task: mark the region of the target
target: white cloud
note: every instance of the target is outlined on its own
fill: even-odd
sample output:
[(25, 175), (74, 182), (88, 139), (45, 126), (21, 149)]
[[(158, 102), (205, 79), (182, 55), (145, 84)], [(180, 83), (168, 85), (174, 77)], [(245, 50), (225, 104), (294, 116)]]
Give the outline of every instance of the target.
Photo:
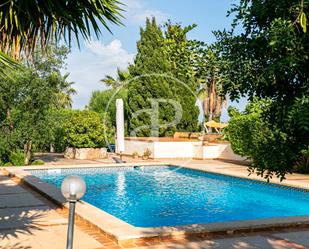
[(93, 41), (85, 43), (85, 47), (82, 51), (74, 50), (68, 57), (68, 70), (70, 73), (69, 80), (75, 82), (74, 87), (77, 91), (77, 95), (73, 96), (73, 108), (82, 108), (89, 103), (90, 97), (93, 90), (100, 90), (104, 89), (104, 84), (99, 81), (107, 74), (114, 76), (116, 72), (117, 67), (124, 69), (128, 66), (128, 64), (133, 62), (134, 55), (125, 50), (119, 40), (114, 40), (106, 45), (99, 41)]
[[(85, 43), (84, 47), (81, 51), (77, 49), (73, 50), (69, 55), (67, 60), (68, 66), (67, 71), (70, 72), (69, 80), (75, 82), (74, 87), (77, 91), (77, 95), (73, 96), (73, 108), (82, 108), (89, 103), (90, 97), (93, 90), (101, 90), (105, 88), (104, 84), (99, 81), (106, 75), (110, 75), (115, 76), (117, 67), (124, 69), (128, 66), (128, 63), (132, 63), (134, 58), (134, 54), (130, 53), (123, 48), (120, 40), (116, 39), (107, 44), (102, 43), (101, 41), (95, 40)], [(168, 19), (168, 15), (160, 10), (147, 8), (143, 0), (123, 0), (122, 2), (127, 6), (123, 6), (126, 25), (137, 26), (144, 25), (146, 17), (156, 17), (157, 23), (162, 23)]]
[(167, 20), (168, 19), (167, 15), (160, 11), (156, 10), (149, 10), (147, 9), (142, 12), (138, 13), (136, 13), (133, 15), (131, 20), (135, 23), (145, 23), (146, 18), (149, 17), (155, 17), (157, 22), (157, 23), (161, 23)]
[(145, 22), (146, 17), (155, 17), (157, 22), (157, 23), (161, 23), (167, 20), (168, 18), (168, 14), (163, 12), (159, 10), (146, 8), (144, 5), (142, 0), (124, 0), (123, 2), (126, 6), (124, 7), (125, 11), (124, 15), (126, 19), (127, 20), (133, 24), (143, 25)]

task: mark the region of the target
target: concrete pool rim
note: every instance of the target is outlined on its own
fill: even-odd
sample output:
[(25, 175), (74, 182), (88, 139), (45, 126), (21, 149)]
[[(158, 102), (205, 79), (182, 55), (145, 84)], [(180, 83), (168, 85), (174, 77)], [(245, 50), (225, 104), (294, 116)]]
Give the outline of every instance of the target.
[[(295, 216), (249, 220), (245, 220), (229, 222), (221, 222), (202, 224), (196, 224), (180, 226), (174, 226), (149, 228), (135, 227), (82, 200), (77, 206), (76, 211), (77, 216), (78, 216), (100, 230), (108, 237), (116, 241), (120, 244), (129, 241), (144, 241), (159, 238), (172, 239), (176, 238), (203, 237), (213, 234), (221, 234), (219, 235), (249, 232), (264, 231), (276, 229), (298, 227), (309, 227), (309, 216)], [(135, 163), (96, 165), (91, 164), (87, 165), (60, 165), (48, 167), (44, 166), (10, 167), (4, 167), (3, 171), (8, 175), (16, 178), (20, 181), (56, 204), (65, 208), (69, 207), (68, 206), (60, 191), (56, 186), (49, 184), (30, 174), (27, 170), (85, 168), (89, 168), (133, 166), (174, 166), (223, 175), (263, 182), (260, 178), (240, 176), (217, 172), (213, 172), (196, 166), (183, 166), (175, 164), (165, 163), (144, 163)], [(307, 186), (301, 187), (286, 182), (283, 184), (273, 183), (271, 184), (295, 188), (302, 190), (309, 190)]]

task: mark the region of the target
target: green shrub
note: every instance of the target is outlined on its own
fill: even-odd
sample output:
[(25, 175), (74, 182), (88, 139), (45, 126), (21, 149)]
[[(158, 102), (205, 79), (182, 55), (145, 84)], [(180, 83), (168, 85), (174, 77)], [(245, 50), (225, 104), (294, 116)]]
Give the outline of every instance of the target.
[(12, 152), (10, 156), (10, 162), (15, 166), (20, 166), (24, 165), (24, 152), (20, 150), (15, 150), (17, 151)]
[(86, 110), (73, 113), (71, 117), (65, 122), (63, 127), (64, 131), (64, 142), (67, 147), (80, 148), (97, 148), (106, 146), (108, 142), (113, 136), (113, 130), (110, 125), (107, 116), (101, 117), (98, 113), (91, 111)]
[(66, 145), (64, 139), (65, 133), (64, 129), (64, 125), (71, 116), (75, 114), (73, 113), (79, 112), (79, 111), (67, 109), (54, 109), (49, 111), (49, 118), (50, 116), (49, 125), (52, 127), (50, 136), (48, 140), (48, 144), (46, 146), (49, 150), (51, 145), (53, 146), (55, 152), (64, 152), (66, 147)]
[(33, 165), (43, 165), (46, 163), (44, 161), (40, 160), (35, 160), (30, 164)]
[(248, 105), (243, 113), (239, 113), (234, 109), (230, 109), (229, 112), (231, 119), (226, 130), (227, 136), (231, 144), (233, 151), (237, 154), (248, 157), (252, 160), (252, 167), (249, 168), (251, 172), (255, 171), (260, 175), (268, 179), (272, 177), (273, 173), (282, 179), (283, 179), (286, 172), (290, 173), (294, 170), (292, 166), (298, 153), (298, 149), (295, 143), (294, 137), (286, 131), (276, 125), (271, 123), (263, 116), (263, 112), (271, 106), (271, 101), (267, 100), (259, 101), (255, 100)]
[(12, 166), (14, 165), (10, 162), (5, 163), (3, 166), (8, 167), (8, 166)]

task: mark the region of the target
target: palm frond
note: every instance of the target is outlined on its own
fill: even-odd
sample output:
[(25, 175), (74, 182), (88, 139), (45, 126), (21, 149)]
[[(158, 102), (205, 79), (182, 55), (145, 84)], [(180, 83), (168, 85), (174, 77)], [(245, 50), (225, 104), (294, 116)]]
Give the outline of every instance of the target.
[(111, 32), (109, 26), (111, 24), (121, 25), (121, 13), (120, 2), (116, 0), (76, 0), (72, 1), (62, 0), (51, 0), (37, 1), (33, 0), (25, 1), (7, 0), (0, 4), (0, 51), (9, 54), (16, 58), (22, 53), (30, 54), (38, 44), (43, 48), (52, 40), (56, 42), (63, 38), (70, 46), (73, 35), (79, 45), (80, 38), (89, 39), (93, 30), (96, 36), (101, 34), (100, 24)]
[(129, 79), (131, 75), (130, 75), (129, 71), (123, 70), (122, 70), (119, 68), (117, 68), (117, 78), (115, 78), (109, 75), (106, 75), (105, 78), (101, 79), (100, 81), (104, 83), (106, 83), (104, 84), (113, 88), (117, 88), (117, 87), (121, 86), (121, 84), (125, 82)]
[(0, 51), (0, 72), (2, 73), (6, 73), (4, 72), (8, 69), (13, 69), (19, 67), (20, 65), (19, 63), (6, 54)]
[(106, 75), (105, 78), (101, 79), (100, 81), (104, 83), (105, 85), (113, 87), (116, 85), (116, 79), (115, 79), (111, 76), (110, 75)]

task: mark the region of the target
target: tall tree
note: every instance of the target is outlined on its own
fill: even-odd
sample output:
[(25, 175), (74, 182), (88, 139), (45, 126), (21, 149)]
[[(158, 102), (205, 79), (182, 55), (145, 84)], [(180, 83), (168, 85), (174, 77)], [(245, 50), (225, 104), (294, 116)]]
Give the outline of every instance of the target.
[(299, 17), (300, 13), (308, 13), (309, 5), (309, 0), (284, 0), (282, 1), (270, 0), (266, 2), (261, 0), (255, 1), (241, 0), (239, 5), (232, 9), (231, 12), (236, 14), (233, 27), (238, 25), (242, 26), (244, 31), (238, 35), (234, 35), (230, 32), (216, 32), (222, 54), (228, 65), (226, 72), (227, 76), (224, 82), (224, 90), (229, 93), (233, 99), (237, 98), (242, 95), (247, 95), (250, 97), (257, 96), (262, 98), (266, 97), (270, 97), (275, 100), (287, 103), (291, 101), (297, 96), (302, 95), (303, 91), (308, 88), (309, 64), (309, 33), (303, 31), (299, 21)]
[(7, 156), (10, 156), (10, 151), (19, 150), (24, 150), (25, 156), (25, 164), (29, 164), (32, 156), (33, 146), (39, 147), (44, 141), (48, 139), (49, 131), (49, 112), (51, 108), (56, 108), (63, 107), (64, 103), (60, 102), (59, 96), (62, 95), (69, 98), (71, 91), (71, 83), (66, 82), (66, 76), (62, 76), (60, 70), (63, 67), (65, 58), (68, 51), (65, 47), (50, 46), (43, 55), (38, 47), (31, 60), (23, 62), (23, 68), (19, 70), (9, 70), (0, 77), (0, 112), (5, 114), (0, 116), (0, 136), (6, 143), (6, 154), (2, 161), (8, 160)]
[(42, 53), (42, 48), (38, 47), (33, 51), (31, 59), (25, 60), (23, 61), (26, 65), (34, 70), (38, 73), (40, 77), (45, 78), (49, 81), (54, 81), (58, 88), (58, 92), (54, 92), (54, 96), (53, 100), (55, 108), (72, 108), (72, 95), (76, 94), (76, 91), (73, 87), (74, 82), (71, 82), (68, 80), (69, 74), (67, 73), (63, 75), (61, 71), (66, 68), (66, 62), (67, 56), (70, 51), (65, 45), (59, 46), (51, 42), (45, 49), (44, 53)]
[[(292, 171), (293, 163), (301, 150), (306, 148), (309, 144), (308, 121), (309, 66), (309, 34), (306, 30), (305, 16), (308, 16), (309, 0), (270, 0), (266, 1), (260, 0), (253, 1), (243, 0), (230, 11), (236, 16), (233, 26), (241, 25), (243, 32), (236, 34), (232, 32), (216, 32), (223, 58), (228, 63), (225, 72), (226, 77), (223, 83), (224, 91), (229, 93), (232, 99), (236, 99), (243, 95), (249, 96), (250, 100), (256, 97), (261, 99), (268, 98), (271, 102), (259, 117), (264, 120), (262, 129), (273, 131), (271, 136), (259, 142), (259, 147), (268, 149), (261, 152), (259, 158), (253, 158), (254, 164), (253, 170), (256, 169), (259, 174), (269, 177), (274, 173), (281, 177)], [(291, 113), (298, 117), (297, 125), (295, 119), (291, 119)], [(277, 159), (271, 161), (271, 156)], [(276, 142), (278, 146), (273, 146)]]
[(176, 99), (181, 104), (183, 112), (181, 121), (177, 126), (177, 130), (186, 131), (195, 131), (197, 128), (199, 111), (196, 105), (197, 100), (196, 91), (198, 87), (198, 82), (195, 76), (195, 72), (192, 63), (193, 52), (189, 46), (189, 42), (187, 38), (187, 33), (196, 27), (196, 25), (192, 25), (183, 27), (179, 24), (172, 24), (170, 21), (165, 24), (166, 31), (165, 32), (165, 48), (170, 67), (170, 71), (176, 81), (170, 83), (175, 83), (170, 86), (172, 89)]
[[(58, 91), (57, 86), (54, 81), (48, 80), (39, 76), (36, 72), (28, 68), (24, 68), (23, 71), (15, 71), (7, 72), (6, 76), (0, 78), (0, 108), (6, 110), (6, 115), (1, 123), (1, 137), (8, 141), (7, 151), (24, 150), (25, 154), (25, 164), (29, 164), (32, 155), (33, 143), (38, 143), (43, 138), (45, 133), (48, 128), (48, 122), (47, 114), (50, 107), (53, 106), (53, 94)], [(9, 94), (5, 89), (10, 89)]]
[(222, 61), (220, 60), (220, 56), (218, 52), (214, 48), (209, 46), (206, 50), (204, 54), (204, 60), (205, 80), (201, 82), (201, 86), (200, 95), (203, 100), (203, 109), (204, 113), (208, 119), (210, 121), (214, 119), (220, 119), (222, 109), (223, 105), (226, 105), (227, 101), (227, 95), (224, 95), (222, 89), (222, 82), (224, 77), (221, 70), (222, 66)]
[[(158, 136), (172, 135), (175, 128), (164, 124), (170, 123), (174, 118), (174, 113), (175, 111), (172, 105), (165, 102), (158, 103), (159, 105), (159, 115), (155, 117), (152, 115), (158, 115), (153, 110), (155, 103), (151, 100), (169, 100), (174, 99), (172, 91), (170, 87), (171, 78), (170, 69), (170, 65), (164, 49), (164, 37), (161, 29), (156, 23), (154, 18), (151, 20), (147, 18), (145, 28), (140, 28), (140, 39), (137, 44), (137, 54), (133, 64), (129, 68), (130, 75), (135, 79), (128, 85), (128, 95), (127, 106), (129, 118), (129, 125), (128, 123), (129, 132), (133, 132), (138, 136)], [(161, 128), (157, 126), (161, 124)]]
[(222, 107), (227, 104), (227, 95), (223, 94), (222, 83), (225, 76), (222, 69), (224, 68), (224, 62), (221, 57), (216, 45), (207, 45), (203, 42), (195, 40), (191, 40), (190, 43), (190, 48), (193, 52), (193, 57), (192, 61), (195, 72), (195, 76), (199, 82), (198, 91), (198, 95), (202, 102), (202, 106), (205, 117), (209, 121), (214, 119), (219, 120), (221, 115)]

